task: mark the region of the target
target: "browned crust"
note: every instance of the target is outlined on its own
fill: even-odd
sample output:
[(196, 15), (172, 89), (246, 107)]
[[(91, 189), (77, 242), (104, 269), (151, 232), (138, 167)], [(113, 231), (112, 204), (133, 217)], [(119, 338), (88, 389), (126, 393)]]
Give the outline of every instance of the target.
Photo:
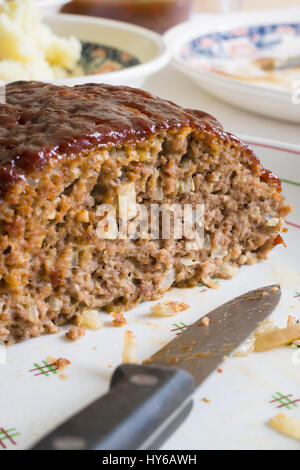
[(73, 87), (57, 86), (39, 82), (15, 82), (7, 86), (6, 98), (7, 104), (0, 104), (0, 197), (3, 199), (8, 191), (19, 182), (25, 181), (28, 175), (42, 170), (51, 159), (61, 160), (71, 155), (97, 148), (106, 148), (144, 141), (159, 132), (179, 129), (189, 127), (200, 130), (212, 138), (218, 137), (246, 150), (253, 165), (267, 179), (271, 178), (279, 188), (280, 180), (268, 171), (263, 171), (259, 161), (253, 152), (235, 136), (224, 131), (220, 123), (207, 113), (182, 108), (169, 101), (160, 99), (145, 91), (127, 87), (118, 87), (102, 84), (89, 84)]

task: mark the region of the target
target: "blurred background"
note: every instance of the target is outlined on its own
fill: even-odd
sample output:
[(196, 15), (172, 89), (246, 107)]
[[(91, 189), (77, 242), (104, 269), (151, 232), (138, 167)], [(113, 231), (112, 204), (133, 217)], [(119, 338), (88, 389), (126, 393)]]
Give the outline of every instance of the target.
[(147, 27), (161, 33), (178, 23), (188, 20), (192, 14), (199, 13), (208, 13), (242, 11), (262, 9), (271, 9), (298, 6), (300, 6), (300, 0), (152, 0), (73, 0), (62, 8), (62, 12), (73, 13), (110, 18), (125, 21)]
[(226, 5), (235, 4), (240, 4), (241, 10), (253, 10), (271, 8), (269, 9), (280, 8), (298, 6), (300, 5), (300, 0), (252, 0), (234, 1), (230, 2), (217, 0), (195, 0), (195, 7), (197, 11), (217, 12), (220, 7), (221, 3), (225, 9)]

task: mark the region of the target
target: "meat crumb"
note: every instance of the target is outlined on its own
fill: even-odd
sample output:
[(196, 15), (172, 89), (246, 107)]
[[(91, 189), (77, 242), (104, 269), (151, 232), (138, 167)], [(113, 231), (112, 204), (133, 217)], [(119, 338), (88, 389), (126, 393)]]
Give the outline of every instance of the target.
[(201, 321), (201, 325), (204, 326), (208, 326), (210, 321), (208, 317), (206, 316), (202, 318)]
[(111, 315), (113, 318), (112, 322), (115, 327), (121, 327), (127, 325), (127, 321), (123, 314), (124, 313), (116, 313), (115, 312), (111, 313)]
[(220, 368), (216, 371), (221, 374), (222, 372), (223, 374), (223, 369)]
[(203, 402), (208, 404), (211, 403), (211, 400), (210, 400), (206, 398), (202, 398), (201, 401), (203, 401)]
[(64, 358), (59, 358), (55, 360), (54, 364), (57, 368), (60, 371), (64, 370), (67, 366), (71, 364), (71, 363), (68, 359)]
[(72, 341), (77, 341), (80, 337), (84, 336), (86, 332), (85, 328), (81, 327), (71, 327), (69, 331), (65, 333), (65, 336)]

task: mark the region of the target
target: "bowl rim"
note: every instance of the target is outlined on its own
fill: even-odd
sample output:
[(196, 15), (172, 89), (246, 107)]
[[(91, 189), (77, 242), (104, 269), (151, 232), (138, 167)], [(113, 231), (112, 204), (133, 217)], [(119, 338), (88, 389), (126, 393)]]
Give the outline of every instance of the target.
[(248, 26), (273, 24), (279, 20), (283, 24), (290, 22), (300, 22), (300, 7), (283, 9), (255, 11), (249, 12), (210, 15), (212, 18), (204, 23), (200, 16), (192, 21), (181, 23), (169, 29), (163, 36), (171, 55), (171, 62), (173, 66), (191, 77), (203, 81), (214, 80), (216, 84), (222, 82), (225, 86), (234, 87), (241, 92), (248, 92), (249, 94), (262, 95), (286, 101), (291, 99), (293, 91), (281, 89), (276, 89), (243, 82), (237, 78), (229, 77), (207, 70), (203, 70), (197, 69), (178, 55), (183, 45), (197, 37), (211, 33), (225, 31), (229, 31), (234, 28)]
[(115, 79), (126, 80), (155, 73), (170, 62), (171, 54), (166, 43), (161, 35), (146, 28), (133, 24), (110, 19), (72, 14), (64, 14), (54, 13), (52, 14), (47, 14), (44, 18), (45, 23), (53, 21), (62, 23), (67, 22), (71, 23), (73, 22), (97, 25), (100, 27), (103, 25), (112, 27), (112, 28), (135, 33), (148, 39), (157, 46), (158, 51), (156, 57), (143, 63), (117, 71), (113, 72), (62, 78), (52, 80), (52, 82), (56, 84), (65, 83), (72, 83), (75, 79), (77, 84), (87, 83), (87, 77), (90, 82), (96, 79), (99, 80), (100, 75), (105, 80)]

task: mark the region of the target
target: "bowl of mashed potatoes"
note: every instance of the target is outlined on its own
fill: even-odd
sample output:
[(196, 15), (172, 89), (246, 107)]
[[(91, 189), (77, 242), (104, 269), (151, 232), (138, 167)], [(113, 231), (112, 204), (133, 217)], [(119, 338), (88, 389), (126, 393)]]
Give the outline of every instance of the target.
[(99, 82), (120, 85), (140, 86), (148, 76), (163, 67), (169, 61), (169, 54), (166, 46), (159, 35), (146, 29), (133, 25), (112, 20), (64, 14), (56, 14), (46, 15), (45, 10), (38, 7), (38, 3), (34, 0), (0, 0), (0, 80), (6, 82), (21, 80), (36, 80), (68, 85), (72, 86), (78, 84), (90, 82)]

